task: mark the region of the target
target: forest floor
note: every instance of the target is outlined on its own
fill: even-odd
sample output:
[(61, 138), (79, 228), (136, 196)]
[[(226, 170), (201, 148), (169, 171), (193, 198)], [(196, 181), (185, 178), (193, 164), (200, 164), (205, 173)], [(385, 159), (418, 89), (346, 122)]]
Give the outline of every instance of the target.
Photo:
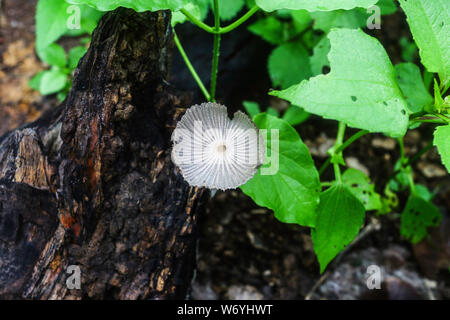
[[(399, 193), (399, 205), (396, 211), (383, 216), (367, 214), (365, 225), (357, 241), (346, 250), (320, 276), (308, 229), (300, 226), (280, 223), (269, 210), (259, 207), (239, 190), (217, 193), (211, 200), (201, 221), (200, 239), (198, 251), (197, 272), (191, 295), (193, 299), (409, 299), (417, 298), (432, 299), (450, 299), (450, 179), (440, 162), (438, 153), (433, 149), (413, 165), (416, 181), (438, 192), (433, 201), (443, 214), (441, 225), (430, 231), (430, 236), (415, 246), (400, 238), (399, 227), (400, 223), (399, 214), (404, 206), (408, 195), (407, 191)], [(28, 87), (27, 83), (32, 76), (45, 67), (36, 56), (34, 50), (34, 17), (36, 0), (2, 0), (0, 16), (0, 136), (11, 130), (36, 119), (48, 109), (58, 107), (58, 102), (54, 96), (44, 97)], [(262, 106), (271, 106), (280, 109), (286, 108), (287, 104), (266, 95), (271, 86), (265, 63), (272, 47), (247, 31), (244, 25), (237, 31), (223, 37), (219, 74), (218, 101), (230, 107), (234, 111), (242, 108), (242, 100), (258, 101)], [(366, 135), (344, 151), (344, 155), (347, 165), (366, 172), (380, 190), (385, 185), (399, 156), (397, 142), (382, 135)], [(326, 159), (326, 151), (333, 144), (337, 129), (335, 122), (313, 117), (296, 128), (311, 151), (314, 160), (319, 167)], [(208, 83), (212, 42), (211, 37), (186, 23), (177, 27), (179, 36), (191, 60), (204, 81)], [(399, 35), (411, 37), (401, 12), (383, 18), (382, 29), (372, 33), (382, 42), (394, 63), (401, 62), (401, 51), (397, 42)], [(174, 50), (170, 81), (177, 89), (191, 91), (194, 103), (202, 103), (202, 98), (177, 52)], [(405, 138), (406, 155), (413, 155), (432, 140), (432, 128), (425, 125), (409, 132)], [(382, 290), (367, 290), (367, 268), (370, 264), (379, 266), (383, 276)], [(332, 179), (331, 172), (325, 172), (323, 180)]]

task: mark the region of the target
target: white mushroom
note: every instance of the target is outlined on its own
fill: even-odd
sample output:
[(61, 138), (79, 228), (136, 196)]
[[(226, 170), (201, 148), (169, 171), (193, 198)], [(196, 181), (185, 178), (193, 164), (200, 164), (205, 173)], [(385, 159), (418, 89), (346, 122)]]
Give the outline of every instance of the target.
[(204, 103), (189, 108), (178, 123), (172, 135), (173, 146), (172, 155), (172, 160), (179, 168), (185, 180), (192, 186), (206, 187), (212, 189), (233, 189), (245, 183), (254, 176), (257, 170), (262, 164), (264, 158), (265, 146), (260, 132), (247, 115), (239, 111), (235, 113), (232, 121), (228, 118), (226, 106), (214, 103)]

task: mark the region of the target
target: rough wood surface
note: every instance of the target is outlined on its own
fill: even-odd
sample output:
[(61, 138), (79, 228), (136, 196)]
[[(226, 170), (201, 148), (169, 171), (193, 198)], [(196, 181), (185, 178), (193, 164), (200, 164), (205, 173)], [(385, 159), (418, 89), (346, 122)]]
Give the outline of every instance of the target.
[[(93, 35), (91, 46), (76, 70), (72, 90), (64, 104), (46, 114), (36, 122), (9, 133), (0, 139), (0, 298), (55, 299), (164, 299), (185, 297), (192, 277), (195, 260), (197, 220), (206, 192), (188, 186), (170, 160), (170, 136), (176, 122), (189, 102), (189, 97), (178, 93), (166, 83), (172, 39), (169, 12), (137, 13), (122, 8), (105, 15)], [(78, 265), (81, 270), (81, 290), (67, 288), (66, 281), (70, 275), (66, 272), (69, 265)]]

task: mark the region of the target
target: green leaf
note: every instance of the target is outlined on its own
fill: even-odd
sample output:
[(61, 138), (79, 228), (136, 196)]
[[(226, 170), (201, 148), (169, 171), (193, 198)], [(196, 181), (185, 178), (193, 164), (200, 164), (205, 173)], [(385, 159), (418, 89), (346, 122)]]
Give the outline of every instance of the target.
[(341, 184), (337, 184), (323, 192), (320, 196), (320, 203), (317, 209), (317, 221), (315, 229), (312, 229), (311, 234), (315, 252), (319, 261), (320, 267), (320, 272), (322, 273), (331, 260), (351, 242), (357, 235), (364, 221), (365, 214), (364, 207), (361, 203), (352, 193), (347, 186)]
[(406, 37), (401, 37), (399, 41), (399, 43), (402, 49), (402, 59), (405, 61), (409, 62), (413, 62), (418, 56), (418, 50), (417, 45), (413, 42), (409, 41)]
[(313, 28), (317, 30), (321, 30), (327, 33), (333, 28), (359, 28), (365, 26), (367, 21), (368, 15), (365, 10), (359, 9), (355, 9), (351, 10), (340, 10), (325, 12), (326, 11), (321, 12), (321, 11), (311, 13), (311, 17), (315, 20)]
[(400, 170), (402, 169), (402, 162), (401, 159), (397, 160), (394, 166), (394, 171), (400, 171), (391, 179), (390, 179), (388, 184), (390, 189), (391, 190), (397, 192), (405, 190), (410, 187), (409, 186), (409, 180), (408, 175), (404, 170)]
[(394, 13), (397, 11), (397, 7), (394, 1), (392, 0), (380, 0), (375, 4), (380, 7), (381, 13), (383, 15), (389, 15)]
[(255, 102), (249, 101), (243, 101), (243, 105), (246, 111), (252, 119), (258, 114), (261, 112), (259, 104)]
[(210, 0), (197, 0), (196, 3), (199, 7), (200, 9), (201, 15), (200, 19), (203, 20), (207, 18), (210, 8)]
[(399, 202), (396, 193), (392, 192), (392, 191), (389, 186), (389, 184), (387, 184), (384, 190), (384, 194), (381, 198), (381, 201), (382, 205), (381, 209), (376, 212), (377, 215), (384, 215), (388, 213), (392, 212), (392, 209), (397, 207)]
[(85, 4), (96, 9), (100, 11), (111, 11), (119, 7), (130, 8), (138, 12), (148, 11), (169, 10), (175, 11), (179, 10), (191, 1), (189, 0), (113, 0), (115, 1), (107, 0), (66, 0), (70, 3), (75, 4)]
[(419, 67), (412, 63), (400, 63), (395, 66), (396, 78), (399, 86), (408, 105), (409, 110), (414, 113), (422, 111), (425, 107), (429, 105), (433, 102), (433, 98), (425, 87), (421, 74)]
[[(188, 20), (187, 19), (187, 18), (182, 12), (176, 11), (172, 13), (171, 21), (171, 25), (174, 26), (178, 24), (181, 24)], [(201, 14), (199, 6), (195, 5), (191, 3), (189, 3), (183, 8), (190, 13), (195, 17), (198, 19), (200, 19)]]
[(57, 98), (59, 102), (63, 102), (66, 98), (67, 96), (67, 92), (65, 91), (60, 91), (62, 92), (58, 92), (57, 97)]
[[(305, 226), (314, 226), (316, 219), (315, 210), (319, 202), (320, 186), (319, 176), (311, 156), (306, 146), (300, 138), (296, 130), (283, 120), (263, 113), (256, 116), (254, 122), (261, 129), (268, 129), (267, 139), (265, 139), (267, 148), (266, 160), (263, 166), (251, 180), (241, 187), (242, 191), (253, 199), (259, 205), (273, 210), (277, 219), (286, 223), (296, 223)], [(265, 170), (273, 164), (276, 169), (275, 160), (267, 164), (269, 153), (274, 160), (278, 157), (279, 163), (278, 169), (273, 175), (261, 174), (261, 170)], [(274, 133), (271, 129), (279, 130), (279, 139), (273, 139), (279, 142), (278, 153), (276, 149), (276, 142), (273, 146), (271, 137)]]
[(42, 77), (46, 71), (42, 71), (33, 76), (33, 77), (28, 83), (29, 86), (33, 89), (37, 91), (41, 90), (40, 89), (40, 85)]
[(77, 47), (73, 47), (69, 52), (69, 61), (68, 65), (70, 69), (75, 69), (77, 66), (79, 61), (84, 55), (87, 51), (87, 48), (83, 46), (75, 46)]
[(434, 80), (434, 98), (435, 98), (433, 109), (432, 111), (436, 110), (436, 111), (440, 113), (442, 110), (444, 106), (444, 99), (442, 98), (438, 82), (437, 81), (435, 77)]
[(438, 0), (439, 1), (419, 0), (411, 1), (399, 0), (402, 8), (406, 14), (408, 23), (415, 41), (418, 46), (422, 64), (426, 67), (428, 71), (438, 73), (441, 80), (446, 86), (450, 81), (450, 1)]
[(43, 61), (51, 65), (56, 66), (63, 68), (65, 67), (67, 62), (66, 58), (66, 54), (63, 48), (59, 45), (55, 43), (53, 43), (41, 51), (41, 55), (40, 56)]
[(370, 178), (360, 171), (356, 169), (350, 168), (342, 174), (343, 183), (348, 186), (349, 189), (356, 198), (363, 204), (366, 211), (373, 210), (380, 210), (382, 207), (381, 198), (379, 194), (375, 190), (375, 185), (370, 183)]
[(275, 109), (271, 107), (268, 107), (266, 111), (267, 114), (271, 116), (276, 117), (278, 118), (279, 116), (279, 112)]
[[(220, 16), (221, 20), (226, 21), (232, 19), (242, 10), (245, 5), (245, 0), (223, 0), (219, 1), (219, 8)], [(210, 0), (211, 9), (212, 8), (214, 8), (213, 1), (214, 0)]]
[(265, 17), (267, 18), (260, 19), (248, 27), (248, 30), (257, 35), (261, 37), (268, 42), (272, 44), (277, 44), (282, 43), (284, 38), (282, 24), (279, 20), (272, 16)]
[[(99, 11), (91, 7), (83, 5), (78, 5), (81, 14), (79, 28), (77, 29), (67, 29), (64, 35), (72, 36), (76, 36), (74, 37), (80, 36), (86, 33), (91, 34), (97, 26), (100, 19), (103, 16), (104, 12)], [(67, 12), (66, 19), (71, 17), (71, 19), (75, 18), (74, 14), (76, 13), (72, 9)], [(73, 19), (71, 23), (75, 22)]]
[(292, 126), (298, 125), (302, 123), (308, 119), (310, 115), (309, 113), (305, 111), (301, 108), (297, 106), (291, 105), (285, 112), (283, 115), (282, 119), (289, 123)]
[(293, 11), (290, 11), (296, 30), (298, 33), (302, 32), (309, 27), (312, 21), (311, 17), (309, 12), (305, 10), (297, 10)]
[(38, 1), (36, 12), (36, 49), (38, 54), (42, 60), (41, 53), (42, 51), (61, 36), (67, 31), (67, 18), (68, 16), (66, 10), (70, 5), (64, 1), (60, 0), (48, 0), (42, 1)]
[(279, 46), (273, 50), (269, 57), (268, 66), (269, 74), (273, 84), (276, 87), (286, 88), (303, 80), (308, 78), (311, 74), (309, 62), (309, 55), (305, 48), (300, 43), (290, 42), (291, 43), (286, 43)]
[(331, 64), (331, 72), (326, 75), (319, 75), (306, 81), (282, 91), (273, 91), (269, 94), (277, 96), (303, 108), (307, 111), (327, 118), (345, 122), (349, 126), (367, 130), (371, 132), (382, 132), (394, 137), (403, 136), (406, 132), (409, 120), (406, 103), (396, 83), (394, 69), (384, 49), (378, 41), (359, 30), (341, 29), (333, 29), (328, 36), (332, 45), (328, 57)]
[(442, 107), (443, 108), (443, 112), (448, 114), (450, 110), (450, 97), (448, 94), (444, 99)]
[(310, 58), (310, 64), (313, 77), (314, 76), (324, 73), (324, 67), (330, 67), (330, 63), (328, 59), (328, 54), (330, 50), (330, 42), (328, 37), (323, 37), (319, 42), (313, 49), (313, 54)]
[(450, 172), (450, 125), (446, 125), (444, 126), (440, 126), (436, 127), (434, 134), (434, 145), (436, 146), (441, 157), (442, 162), (445, 166), (448, 172)]
[(434, 198), (435, 194), (428, 189), (425, 185), (417, 184), (415, 184), (416, 194), (418, 196), (427, 201), (431, 201)]
[(81, 19), (80, 26), (82, 31), (91, 34), (97, 26), (100, 19), (103, 16), (104, 12), (99, 11), (93, 8), (86, 6), (82, 6), (80, 7), (81, 11)]
[(298, 10), (303, 9), (307, 10), (311, 12), (318, 11), (329, 11), (341, 9), (349, 10), (356, 7), (360, 7), (367, 8), (375, 4), (378, 0), (311, 0), (256, 0), (256, 4), (265, 11), (272, 11), (282, 9)]
[(439, 210), (430, 202), (418, 196), (411, 195), (408, 200), (406, 206), (401, 215), (401, 222), (400, 231), (402, 236), (410, 241), (414, 244), (422, 240), (427, 234), (427, 228), (439, 225), (442, 216)]
[(67, 82), (67, 75), (59, 71), (55, 70), (51, 70), (49, 71), (45, 71), (41, 78), (40, 87), (39, 91), (40, 91), (42, 95), (46, 95), (55, 93), (63, 89), (65, 86)]

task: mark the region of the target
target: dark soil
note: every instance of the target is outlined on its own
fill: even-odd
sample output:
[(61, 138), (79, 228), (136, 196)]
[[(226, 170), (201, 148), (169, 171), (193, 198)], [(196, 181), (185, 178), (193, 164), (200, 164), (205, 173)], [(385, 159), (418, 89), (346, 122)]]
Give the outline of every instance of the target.
[[(413, 165), (416, 181), (438, 192), (433, 202), (441, 209), (444, 217), (440, 227), (433, 230), (429, 238), (414, 246), (400, 238), (399, 231), (399, 216), (409, 193), (400, 192), (398, 209), (381, 218), (367, 213), (366, 225), (380, 227), (366, 234), (330, 265), (321, 279), (308, 228), (280, 223), (273, 216), (271, 211), (257, 206), (239, 190), (217, 193), (211, 200), (201, 223), (201, 235), (198, 251), (197, 274), (191, 295), (192, 299), (243, 299), (247, 298), (260, 299), (355, 299), (400, 298), (450, 299), (450, 280), (448, 268), (450, 260), (450, 179), (441, 164), (438, 153), (433, 149)], [(34, 24), (35, 0), (3, 0), (0, 17), (0, 135), (37, 118), (47, 109), (58, 106), (55, 97), (43, 98), (27, 86), (27, 82), (35, 73), (44, 68), (34, 54)], [(233, 111), (242, 109), (242, 100), (258, 101), (262, 106), (287, 107), (282, 103), (266, 95), (271, 85), (266, 69), (266, 61), (272, 47), (246, 30), (242, 25), (238, 30), (223, 37), (219, 74), (218, 101), (224, 103)], [(393, 171), (394, 164), (400, 155), (395, 141), (380, 135), (367, 135), (344, 151), (347, 164), (367, 171), (380, 193)], [(194, 65), (207, 86), (213, 37), (186, 23), (176, 28), (180, 39)], [(313, 117), (296, 129), (310, 149), (316, 163), (319, 167), (326, 159), (326, 150), (333, 142), (337, 129), (336, 122)], [(402, 12), (383, 18), (382, 29), (371, 33), (383, 43), (394, 63), (401, 62), (401, 50), (397, 41), (400, 36), (411, 37)], [(203, 98), (178, 53), (174, 49), (170, 83), (181, 90), (192, 91), (194, 103), (203, 102)], [(413, 155), (432, 140), (432, 127), (424, 125), (406, 134), (405, 143), (407, 155)], [(367, 266), (377, 264), (383, 271), (383, 290), (369, 292), (366, 286)], [(322, 177), (323, 181), (332, 179), (332, 173), (328, 170)], [(347, 136), (356, 131), (348, 129)]]

